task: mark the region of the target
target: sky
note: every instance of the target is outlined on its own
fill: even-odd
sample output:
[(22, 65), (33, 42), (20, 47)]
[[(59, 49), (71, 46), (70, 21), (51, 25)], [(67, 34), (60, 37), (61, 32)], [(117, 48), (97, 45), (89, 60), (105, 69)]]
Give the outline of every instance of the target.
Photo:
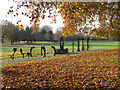
[[(19, 15), (18, 17), (14, 17), (12, 14), (8, 15), (7, 16), (7, 11), (11, 8), (9, 7), (15, 4), (12, 2), (14, 0), (0, 0), (1, 1), (0, 4), (0, 22), (2, 20), (6, 20), (10, 21), (14, 24), (18, 23), (16, 22), (20, 20), (22, 21), (18, 24), (21, 25), (25, 26), (23, 27), (30, 26), (30, 19), (28, 17), (22, 16)], [(61, 16), (60, 15), (56, 18), (57, 22), (56, 24), (51, 24), (49, 23), (53, 20), (51, 19), (46, 17), (46, 18), (41, 20), (40, 23), (41, 23), (40, 26), (41, 27), (44, 25), (48, 25), (52, 26), (53, 32), (55, 33), (57, 28), (62, 27), (64, 27), (63, 22), (63, 20)], [(92, 28), (96, 28), (94, 27), (98, 28), (99, 27), (99, 23), (98, 19), (94, 22), (92, 23), (95, 24), (95, 27), (91, 26)]]
[[(7, 11), (11, 8), (9, 7), (15, 4), (11, 1), (13, 0), (0, 0), (0, 21), (5, 20), (7, 20), (13, 23), (14, 24), (16, 24), (18, 20), (19, 21), (21, 18), (21, 22), (18, 24), (21, 25), (21, 24), (25, 26), (23, 27), (30, 26), (30, 22), (28, 21), (30, 21), (28, 17), (23, 16), (15, 17), (11, 14), (7, 15)], [(59, 16), (56, 18), (57, 20), (56, 24), (50, 24), (50, 23), (52, 20), (51, 19), (46, 17), (45, 19), (40, 21), (41, 24), (40, 25), (41, 28), (43, 25), (50, 25), (52, 28), (54, 33), (55, 33), (57, 28), (62, 27), (64, 26), (62, 22), (63, 22), (63, 20), (61, 16)]]

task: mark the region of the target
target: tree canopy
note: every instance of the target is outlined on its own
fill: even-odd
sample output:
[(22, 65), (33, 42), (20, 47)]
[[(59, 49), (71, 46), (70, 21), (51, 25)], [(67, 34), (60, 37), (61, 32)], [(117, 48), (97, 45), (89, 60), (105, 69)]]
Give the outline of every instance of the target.
[[(113, 0), (111, 0), (108, 2), (41, 2), (41, 0), (18, 0), (20, 1), (14, 0), (17, 4), (17, 8), (15, 10), (12, 6), (11, 8), (8, 13), (8, 14), (12, 12), (14, 15), (15, 16), (19, 15), (18, 11), (22, 8), (23, 8), (27, 9), (20, 13), (30, 18), (31, 24), (35, 25), (34, 26), (33, 31), (34, 33), (38, 28), (40, 24), (40, 18), (44, 19), (46, 16), (47, 15), (44, 13), (50, 13), (47, 16), (48, 17), (53, 19), (52, 22), (55, 23), (56, 23), (56, 19), (57, 13), (60, 13), (64, 20), (63, 23), (64, 23), (64, 27), (62, 29), (62, 34), (66, 36), (72, 35), (76, 33), (77, 32), (81, 32), (85, 34), (92, 35), (98, 37), (114, 38), (119, 36), (119, 28), (120, 30), (119, 24), (120, 18), (119, 20), (120, 10), (120, 2), (109, 2)], [(96, 24), (95, 26), (96, 21), (98, 21), (98, 28), (96, 28)]]

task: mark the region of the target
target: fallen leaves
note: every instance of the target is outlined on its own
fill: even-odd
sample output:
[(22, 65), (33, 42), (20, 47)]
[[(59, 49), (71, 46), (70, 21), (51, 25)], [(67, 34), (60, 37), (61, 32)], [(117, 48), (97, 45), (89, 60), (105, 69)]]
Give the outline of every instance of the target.
[(14, 65), (2, 67), (2, 75), (3, 79), (2, 86), (5, 88), (9, 87), (10, 88), (72, 88), (70, 89), (77, 88), (118, 88), (120, 83), (119, 82), (118, 72), (119, 73), (118, 67), (119, 69), (118, 60), (118, 49), (111, 49), (113, 50), (108, 50), (96, 51), (86, 52), (74, 55), (69, 55), (65, 57), (61, 57), (52, 59), (45, 59), (45, 60), (41, 62), (41, 60), (33, 62), (26, 62)]

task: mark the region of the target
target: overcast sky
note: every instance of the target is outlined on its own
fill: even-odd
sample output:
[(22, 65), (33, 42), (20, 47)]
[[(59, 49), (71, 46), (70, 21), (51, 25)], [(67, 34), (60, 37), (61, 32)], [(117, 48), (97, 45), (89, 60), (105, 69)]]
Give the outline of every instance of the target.
[[(21, 18), (21, 23), (18, 23), (24, 25), (25, 26), (29, 26), (29, 22), (30, 24), (29, 19), (30, 18), (28, 18), (24, 16), (14, 17), (12, 14), (8, 15), (7, 14), (8, 9), (9, 11), (10, 6), (14, 5), (12, 1), (14, 0), (0, 0), (0, 22), (2, 20), (6, 20), (10, 21), (14, 24), (16, 24), (18, 20), (19, 21)], [(54, 33), (58, 27), (63, 27), (64, 26), (62, 22), (63, 22), (63, 20), (61, 16), (58, 16), (57, 19), (57, 23), (55, 24), (50, 24), (51, 20), (52, 19), (46, 18), (43, 20), (41, 20), (40, 28), (41, 27), (44, 25), (48, 25), (52, 26), (53, 30)]]
[[(27, 26), (30, 26), (30, 22), (28, 21), (30, 21), (28, 17), (18, 15), (20, 16), (18, 17), (14, 17), (12, 14), (8, 15), (7, 14), (8, 9), (9, 11), (10, 6), (14, 5), (12, 1), (14, 0), (0, 0), (0, 20), (6, 20), (10, 21), (14, 24), (18, 23), (16, 22), (20, 20), (22, 21), (18, 24), (21, 25), (21, 24), (25, 26), (23, 27)], [(42, 19), (40, 23), (41, 23), (40, 26), (41, 27), (44, 25), (48, 25), (52, 26), (53, 30), (54, 33), (58, 27), (63, 27), (64, 26), (62, 22), (63, 22), (63, 20), (61, 16), (59, 16), (55, 19), (57, 19), (57, 23), (55, 24), (50, 24), (51, 20), (51, 19), (46, 17), (45, 19)], [(94, 22), (92, 23), (95, 24), (96, 28), (99, 27), (99, 23), (98, 19)], [(95, 27), (90, 26), (93, 28)]]

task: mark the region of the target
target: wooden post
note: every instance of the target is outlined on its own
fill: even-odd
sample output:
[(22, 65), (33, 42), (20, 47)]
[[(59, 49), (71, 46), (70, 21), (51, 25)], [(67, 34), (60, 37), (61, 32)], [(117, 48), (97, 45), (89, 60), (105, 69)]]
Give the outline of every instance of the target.
[(79, 36), (78, 38), (78, 50), (76, 51), (80, 51), (79, 46)]

